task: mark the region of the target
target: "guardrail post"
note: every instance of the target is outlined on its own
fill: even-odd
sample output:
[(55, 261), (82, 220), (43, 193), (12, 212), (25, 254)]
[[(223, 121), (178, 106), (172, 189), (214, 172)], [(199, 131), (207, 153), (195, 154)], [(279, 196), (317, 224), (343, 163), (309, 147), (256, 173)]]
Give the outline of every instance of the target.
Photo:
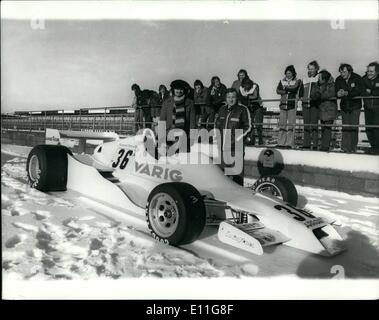
[(106, 110), (108, 109), (104, 108), (104, 132), (106, 129)]

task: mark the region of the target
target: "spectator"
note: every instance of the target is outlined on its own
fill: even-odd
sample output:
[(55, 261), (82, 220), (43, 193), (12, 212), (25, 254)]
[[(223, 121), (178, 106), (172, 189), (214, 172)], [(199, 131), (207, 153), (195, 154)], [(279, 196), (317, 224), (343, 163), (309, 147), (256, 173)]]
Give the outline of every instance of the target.
[[(364, 90), (362, 94), (366, 96), (379, 96), (379, 79), (378, 75), (379, 71), (379, 62), (371, 62), (367, 67), (367, 71), (363, 79), (363, 86)], [(374, 125), (379, 126), (379, 98), (364, 98), (365, 122), (366, 125)], [(370, 152), (374, 154), (379, 155), (379, 128), (366, 128), (366, 132), (371, 148)]]
[(277, 94), (281, 95), (280, 108), (279, 131), (278, 143), (277, 147), (282, 148), (290, 148), (294, 147), (294, 135), (296, 119), (296, 109), (297, 105), (295, 100), (288, 101), (288, 99), (295, 99), (298, 97), (299, 91), (301, 85), (301, 81), (296, 78), (296, 72), (294, 67), (295, 66), (291, 65), (286, 67), (285, 72), (284, 71), (285, 76), (279, 83), (277, 87)]
[(206, 122), (206, 120), (211, 113), (211, 109), (209, 106), (209, 97), (208, 88), (204, 87), (203, 83), (199, 80), (194, 81), (194, 101), (196, 112), (197, 117), (196, 118), (196, 124), (200, 123), (199, 122), (199, 118), (201, 123)]
[[(251, 114), (252, 125), (252, 129), (249, 135), (248, 139), (251, 144), (255, 145), (255, 137), (254, 123), (263, 123), (263, 109), (260, 96), (259, 89), (259, 85), (252, 80), (248, 78), (244, 78), (239, 89), (240, 97), (239, 101), (244, 105), (248, 106), (249, 110)], [(262, 125), (256, 125), (259, 146), (263, 144)]]
[[(330, 73), (326, 70), (322, 70), (319, 74), (318, 82), (314, 90), (312, 90), (310, 97), (313, 99), (320, 101), (319, 108), (319, 117), (322, 124), (328, 125), (332, 125), (337, 117), (337, 105), (335, 100), (335, 85), (334, 80)], [(331, 134), (332, 130), (331, 126), (326, 126), (321, 128), (321, 151), (329, 151), (331, 139)]]
[(159, 101), (161, 105), (170, 95), (168, 90), (166, 86), (162, 84), (159, 87)]
[(159, 118), (160, 114), (160, 110), (163, 103), (170, 95), (170, 93), (165, 85), (161, 84), (159, 87), (158, 94), (158, 98), (157, 105), (161, 107), (157, 108), (155, 108), (154, 111), (153, 116)]
[(136, 132), (140, 129), (144, 127), (150, 127), (151, 120), (150, 105), (149, 107), (150, 99), (152, 92), (149, 90), (141, 90), (138, 84), (133, 84), (131, 88), (135, 95), (133, 99), (132, 106), (135, 110), (135, 115), (134, 119), (135, 125), (135, 130)]
[[(188, 87), (186, 82), (182, 80), (176, 80), (171, 83), (171, 89), (173, 93), (173, 96), (168, 97), (163, 103), (160, 115), (160, 121), (166, 121), (166, 128), (167, 132), (172, 129), (182, 129), (187, 135), (187, 147), (190, 147), (189, 141), (190, 135), (190, 129), (196, 128), (196, 117), (194, 105), (192, 100), (186, 97), (186, 94), (188, 94)], [(169, 144), (172, 142), (166, 142)]]
[(339, 68), (340, 76), (337, 77), (335, 84), (337, 97), (341, 99), (340, 105), (342, 117), (342, 125), (354, 125), (352, 126), (342, 127), (342, 151), (350, 153), (356, 151), (358, 140), (358, 127), (353, 127), (359, 124), (360, 110), (362, 106), (361, 99), (353, 99), (353, 98), (361, 95), (363, 90), (363, 84), (362, 79), (358, 74), (354, 73), (351, 65), (347, 64), (341, 64)]
[(249, 78), (247, 71), (244, 69), (240, 69), (237, 75), (237, 77), (238, 79), (233, 82), (232, 87), (233, 88), (235, 88), (237, 92), (238, 95), (239, 91), (239, 90), (242, 84), (243, 79), (248, 78)]
[[(236, 149), (235, 142), (243, 138), (243, 146), (242, 163), (242, 171), (232, 176), (232, 179), (237, 183), (243, 186), (244, 182), (244, 171), (243, 167), (244, 147), (244, 141), (251, 129), (251, 118), (249, 110), (246, 106), (239, 104), (237, 98), (237, 91), (233, 88), (229, 88), (226, 93), (226, 103), (220, 107), (219, 114), (216, 124), (217, 129), (219, 129), (221, 133), (221, 147), (222, 154), (221, 158), (222, 162), (221, 167), (224, 169), (233, 165), (225, 163), (224, 159), (226, 154), (230, 154), (232, 158), (236, 156)], [(226, 128), (231, 130), (231, 142), (229, 146), (225, 143)], [(243, 133), (242, 136), (235, 136), (235, 129), (242, 129)]]
[(207, 121), (208, 123), (212, 123), (212, 125), (207, 124), (207, 128), (214, 127), (213, 123), (215, 119), (215, 115), (223, 104), (225, 100), (226, 93), (226, 89), (227, 90), (225, 85), (221, 83), (220, 79), (218, 76), (214, 76), (211, 80), (211, 85), (209, 88), (209, 102), (211, 109), (211, 113), (208, 118)]
[[(318, 130), (319, 108), (319, 101), (312, 98), (311, 93), (317, 85), (318, 77), (319, 66), (317, 61), (312, 61), (308, 64), (307, 69), (308, 76), (302, 80), (302, 84), (300, 92), (300, 96), (302, 101), (302, 108), (304, 128), (304, 132), (303, 149), (318, 149)], [(314, 126), (307, 126), (312, 125)]]
[(154, 131), (158, 123), (160, 115), (160, 111), (162, 104), (169, 96), (169, 91), (168, 91), (166, 86), (162, 84), (159, 87), (159, 91), (158, 93), (154, 91), (150, 100), (151, 110), (151, 114), (153, 126)]

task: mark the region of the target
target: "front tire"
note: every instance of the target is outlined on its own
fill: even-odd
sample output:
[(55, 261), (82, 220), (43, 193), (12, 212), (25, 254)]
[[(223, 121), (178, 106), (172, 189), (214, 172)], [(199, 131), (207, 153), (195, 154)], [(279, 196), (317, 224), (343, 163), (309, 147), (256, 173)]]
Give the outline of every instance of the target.
[(298, 201), (298, 194), (296, 188), (292, 182), (292, 181), (284, 177), (278, 176), (269, 176), (265, 177), (262, 177), (255, 182), (251, 188), (253, 191), (268, 194), (277, 197), (282, 200), (291, 204), (292, 205), (296, 206)]
[(190, 243), (196, 240), (204, 229), (206, 221), (206, 211), (204, 202), (200, 193), (190, 184), (179, 182), (172, 182), (159, 185), (153, 189), (148, 198), (146, 209), (146, 217), (149, 229), (152, 235), (156, 240), (173, 245), (181, 245)]
[(67, 154), (72, 155), (71, 151), (67, 148), (63, 146), (51, 145), (36, 145), (31, 151), (28, 156), (26, 167), (27, 175), (30, 185), (40, 191), (46, 192), (53, 191), (66, 191), (67, 177), (67, 166), (68, 168)]

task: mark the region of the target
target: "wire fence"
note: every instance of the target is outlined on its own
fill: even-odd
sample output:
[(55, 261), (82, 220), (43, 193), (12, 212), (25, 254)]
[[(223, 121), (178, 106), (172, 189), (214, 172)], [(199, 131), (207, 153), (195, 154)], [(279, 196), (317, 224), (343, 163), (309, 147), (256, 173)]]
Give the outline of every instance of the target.
[[(1, 129), (5, 131), (43, 132), (48, 128), (63, 130), (113, 131), (121, 135), (133, 135), (139, 127), (156, 127), (156, 121), (135, 121), (135, 109), (129, 106), (118, 106), (114, 107), (94, 108), (83, 108), (71, 111), (63, 110), (36, 111), (28, 112), (17, 112), (14, 114), (1, 114)], [(308, 99), (294, 98), (296, 99), (258, 99), (251, 102), (264, 104), (281, 102), (286, 101), (294, 101), (297, 108), (296, 117), (296, 122), (285, 126), (294, 128), (295, 138), (295, 145), (302, 145), (304, 129), (308, 127), (314, 129), (316, 125), (319, 128), (328, 127), (332, 128), (332, 148), (336, 149), (340, 148), (343, 127), (354, 128), (359, 131), (359, 137), (358, 148), (362, 148), (369, 147), (366, 132), (366, 128), (375, 128), (379, 129), (379, 125), (368, 125), (364, 124), (363, 114), (365, 110), (361, 109), (360, 121), (358, 125), (342, 124), (340, 112), (338, 110), (338, 116), (333, 124), (306, 124), (303, 120), (302, 109), (297, 107), (299, 101), (311, 101)], [(252, 123), (254, 131), (261, 126), (264, 143), (266, 146), (276, 144), (279, 130), (279, 120), (280, 112), (279, 107), (276, 105), (272, 107), (265, 107), (263, 114), (263, 122), (256, 122)], [(162, 105), (155, 105), (151, 106), (142, 106), (138, 108), (146, 111), (148, 109), (153, 110), (160, 109)], [(201, 123), (199, 113), (197, 123), (199, 127), (205, 126), (210, 127), (214, 126), (214, 122)], [(360, 96), (352, 99), (373, 99), (378, 99), (379, 97), (375, 96)], [(195, 104), (198, 110), (206, 104)], [(328, 100), (336, 100), (339, 108), (340, 99), (332, 98)]]

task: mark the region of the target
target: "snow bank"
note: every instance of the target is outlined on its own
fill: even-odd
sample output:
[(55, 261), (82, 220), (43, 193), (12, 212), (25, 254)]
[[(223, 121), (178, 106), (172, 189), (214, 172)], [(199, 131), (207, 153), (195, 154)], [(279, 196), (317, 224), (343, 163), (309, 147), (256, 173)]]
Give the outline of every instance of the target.
[(1, 144), (1, 153), (2, 153), (10, 155), (25, 157), (27, 157), (32, 147), (24, 146), (13, 145), (5, 144)]
[[(376, 174), (379, 174), (379, 157), (369, 155), (334, 153), (311, 151), (287, 150), (279, 150), (279, 151), (283, 157), (283, 163), (287, 165), (299, 165), (323, 168), (354, 172), (368, 172)], [(248, 148), (246, 150), (245, 160), (257, 161), (260, 153), (262, 152), (263, 148)]]

